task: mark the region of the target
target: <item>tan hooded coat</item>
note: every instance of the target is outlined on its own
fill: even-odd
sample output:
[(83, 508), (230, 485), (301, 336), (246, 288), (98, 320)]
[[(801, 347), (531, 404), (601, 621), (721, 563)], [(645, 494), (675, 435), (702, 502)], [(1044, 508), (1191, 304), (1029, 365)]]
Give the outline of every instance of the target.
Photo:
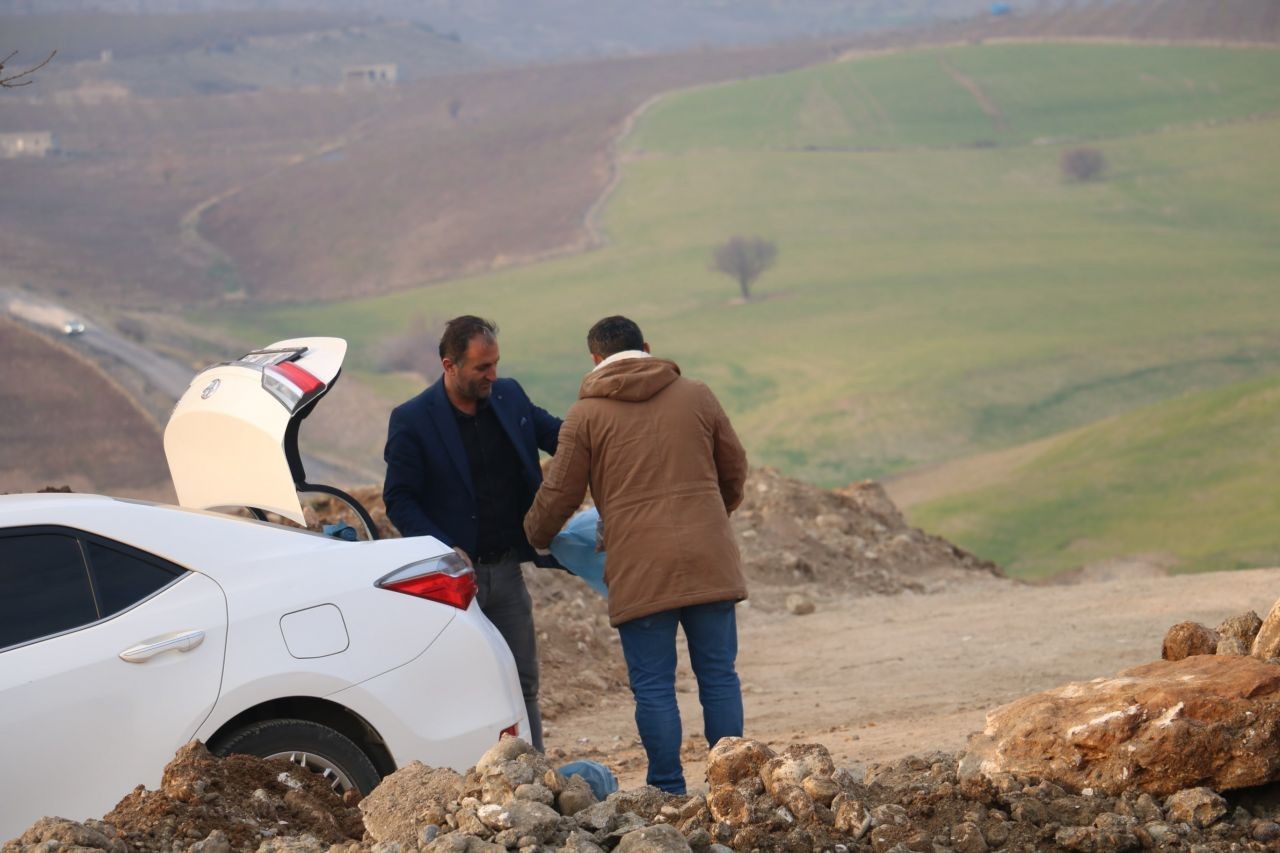
[(583, 379), (578, 400), (569, 410), (560, 432), (558, 448), (523, 525), (532, 546), (543, 549), (579, 507), (589, 486), (602, 520), (611, 624), (616, 625), (647, 615), (690, 605), (747, 598), (738, 549), (729, 524), (729, 514), (741, 503), (747, 471), (746, 454), (718, 400), (704, 384), (681, 377), (676, 363), (659, 358), (628, 358), (601, 366)]

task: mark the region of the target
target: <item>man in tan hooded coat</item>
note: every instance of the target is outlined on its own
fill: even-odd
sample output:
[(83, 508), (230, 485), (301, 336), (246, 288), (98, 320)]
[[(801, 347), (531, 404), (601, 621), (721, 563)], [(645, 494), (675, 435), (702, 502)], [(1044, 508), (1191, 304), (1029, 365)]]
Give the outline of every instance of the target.
[(679, 753), (682, 736), (675, 690), (677, 624), (684, 628), (704, 714), (705, 735), (712, 746), (722, 737), (743, 735), (742, 693), (735, 668), (737, 637), (734, 605), (748, 595), (728, 515), (741, 503), (747, 470), (746, 454), (717, 399), (704, 384), (682, 377), (675, 362), (651, 357), (638, 325), (624, 317), (608, 317), (593, 326), (587, 339), (595, 367), (586, 377), (560, 431), (557, 451), (525, 521), (525, 532), (534, 548), (544, 548), (581, 504), (588, 486), (600, 513), (611, 623), (619, 630), (636, 704), (636, 722), (649, 759), (648, 783), (674, 794), (686, 791)]

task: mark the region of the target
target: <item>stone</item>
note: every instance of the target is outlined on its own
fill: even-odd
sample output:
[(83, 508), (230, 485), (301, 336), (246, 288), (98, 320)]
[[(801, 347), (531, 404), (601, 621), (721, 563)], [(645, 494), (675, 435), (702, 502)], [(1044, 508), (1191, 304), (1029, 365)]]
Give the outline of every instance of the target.
[(1216, 632), (1204, 625), (1194, 622), (1183, 622), (1174, 625), (1167, 632), (1163, 642), (1161, 656), (1163, 660), (1178, 661), (1194, 655), (1210, 655), (1215, 653), (1219, 637)]
[(228, 836), (221, 830), (212, 830), (207, 837), (188, 848), (188, 853), (230, 853), (231, 845)]
[(1178, 661), (1160, 661), (1124, 671), (1117, 676), (1067, 685), (1025, 697), (989, 712), (985, 731), (971, 735), (959, 769), (961, 779), (1005, 773), (1048, 780), (1076, 793), (1088, 787), (1113, 796), (1130, 789), (1163, 797), (1196, 784), (1222, 791), (1263, 784), (1280, 778), (1280, 752), (1271, 746), (1280, 730), (1280, 668), (1249, 657), (1197, 655)]
[(367, 834), (375, 841), (395, 841), (410, 849), (417, 848), (420, 830), (427, 825), (444, 823), (448, 804), (457, 800), (462, 794), (463, 776), (448, 768), (432, 768), (415, 760), (388, 776), (358, 804)]
[(725, 785), (733, 785), (746, 778), (757, 776), (762, 765), (776, 755), (767, 745), (760, 742), (737, 737), (722, 738), (709, 752), (706, 773), (708, 782), (712, 789)]
[(570, 832), (563, 844), (558, 849), (559, 853), (604, 853), (604, 848), (600, 847), (588, 834), (577, 830)]
[(1280, 824), (1271, 821), (1263, 820), (1258, 820), (1251, 823), (1250, 835), (1254, 840), (1263, 843), (1273, 843), (1280, 842)]
[(793, 593), (786, 596), (785, 604), (787, 611), (793, 615), (805, 615), (813, 613), (816, 608), (814, 602), (807, 596), (801, 593)]
[(632, 812), (642, 817), (647, 821), (651, 821), (662, 812), (663, 808), (676, 799), (673, 795), (668, 794), (653, 786), (646, 785), (634, 789), (618, 791), (610, 795), (608, 799), (616, 802), (620, 812)]
[(551, 790), (540, 784), (534, 783), (528, 783), (517, 786), (514, 792), (515, 799), (541, 803), (550, 806), (555, 802), (555, 797)]
[(1216, 631), (1221, 638), (1236, 638), (1251, 646), (1262, 625), (1262, 621), (1256, 612), (1252, 611), (1247, 612), (1225, 620), (1217, 627)]
[(704, 850), (712, 845), (712, 837), (709, 831), (703, 827), (696, 827), (684, 835), (690, 848), (694, 850)]
[(312, 835), (306, 834), (296, 837), (273, 838), (265, 840), (258, 846), (257, 853), (327, 853), (330, 845), (321, 841)]
[(834, 816), (834, 828), (839, 832), (846, 835), (855, 840), (862, 838), (871, 827), (872, 821), (871, 813), (862, 801), (847, 797), (842, 793), (836, 797), (831, 806)]
[(597, 835), (611, 832), (619, 823), (618, 807), (616, 801), (606, 800), (581, 810), (574, 815), (575, 822), (581, 827)]
[(835, 771), (834, 763), (827, 748), (819, 744), (798, 744), (787, 747), (782, 754), (768, 760), (761, 766), (759, 774), (769, 795), (776, 801), (781, 801), (780, 791), (785, 788), (802, 786), (805, 780), (813, 776), (830, 779)]
[(477, 809), (477, 816), (483, 824), (491, 829), (500, 831), (513, 830), (517, 837), (530, 836), (536, 838), (539, 843), (545, 842), (554, 832), (559, 823), (560, 817), (556, 811), (547, 805), (537, 802), (513, 800), (504, 805), (486, 804)]
[(572, 776), (564, 784), (562, 789), (556, 798), (556, 806), (560, 814), (568, 816), (575, 815), (598, 802), (588, 783), (579, 776)]
[(1186, 823), (1197, 828), (1210, 827), (1228, 813), (1229, 808), (1225, 800), (1212, 789), (1205, 787), (1197, 787), (1180, 791), (1169, 796), (1165, 802), (1166, 820), (1175, 823)]
[(1238, 637), (1228, 636), (1220, 639), (1217, 645), (1215, 653), (1219, 655), (1227, 655), (1242, 656), (1249, 655), (1251, 651), (1251, 644)]
[(632, 831), (623, 836), (615, 849), (616, 853), (691, 853), (691, 847), (685, 838), (673, 827), (667, 824), (657, 824)]
[(734, 787), (721, 787), (708, 798), (708, 807), (713, 818), (734, 828), (742, 827), (750, 822), (752, 812), (751, 805), (747, 798)]
[(505, 735), (477, 761), (474, 769), (477, 775), (483, 777), (491, 767), (513, 761), (524, 755), (534, 752), (532, 746), (520, 738)]
[(841, 793), (841, 786), (829, 777), (811, 776), (803, 780), (802, 786), (804, 791), (812, 800), (825, 806), (829, 807), (837, 795)]
[(421, 848), (421, 853), (505, 853), (506, 848), (501, 845), (470, 835), (446, 834), (438, 838), (425, 847)]
[(103, 831), (77, 822), (58, 817), (42, 817), (29, 827), (21, 836), (4, 844), (6, 851), (15, 845), (18, 850), (38, 847), (51, 851), (60, 848), (82, 848), (109, 851), (113, 853), (126, 853), (128, 848), (123, 841), (110, 837)]
[(1260, 626), (1254, 638), (1251, 650), (1252, 655), (1261, 660), (1267, 660), (1280, 656), (1280, 599), (1272, 607)]
[(953, 827), (952, 832), (951, 846), (959, 853), (983, 853), (989, 849), (988, 845), (978, 826), (971, 822), (962, 822)]

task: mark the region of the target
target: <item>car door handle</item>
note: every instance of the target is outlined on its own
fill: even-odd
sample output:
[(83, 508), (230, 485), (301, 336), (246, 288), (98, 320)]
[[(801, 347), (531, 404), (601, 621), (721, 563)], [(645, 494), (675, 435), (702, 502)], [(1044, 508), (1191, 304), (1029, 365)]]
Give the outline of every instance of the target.
[(198, 630), (170, 634), (154, 640), (133, 646), (121, 652), (119, 656), (122, 660), (132, 663), (142, 663), (159, 654), (169, 651), (187, 652), (199, 646), (204, 640), (205, 632)]

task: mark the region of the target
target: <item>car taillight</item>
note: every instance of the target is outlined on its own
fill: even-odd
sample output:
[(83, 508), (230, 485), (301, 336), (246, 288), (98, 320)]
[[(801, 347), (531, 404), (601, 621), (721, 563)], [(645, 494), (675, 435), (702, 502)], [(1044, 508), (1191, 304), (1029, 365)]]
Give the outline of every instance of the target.
[(478, 592), (474, 572), (455, 552), (439, 557), (407, 565), (384, 577), (376, 583), (378, 587), (426, 599), (466, 610)]
[(512, 737), (519, 737), (519, 723), (515, 723), (503, 729), (502, 729), (499, 736), (500, 741), (503, 735), (508, 735)]
[(262, 373), (262, 387), (285, 406), (290, 413), (296, 412), (302, 405), (313, 399), (324, 390), (325, 384), (310, 373), (290, 361), (277, 364), (264, 366)]

